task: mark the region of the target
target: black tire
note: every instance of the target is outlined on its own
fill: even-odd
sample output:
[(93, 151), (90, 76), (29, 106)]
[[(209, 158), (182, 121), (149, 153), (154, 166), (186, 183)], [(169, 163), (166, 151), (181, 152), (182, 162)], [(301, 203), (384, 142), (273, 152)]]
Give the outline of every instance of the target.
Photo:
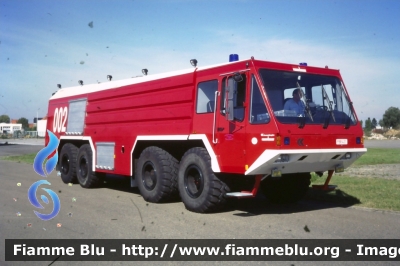
[(304, 198), (309, 188), (311, 176), (310, 173), (297, 173), (295, 174), (286, 174), (279, 178), (268, 178), (261, 182), (261, 190), (269, 201), (273, 203), (283, 204), (290, 203), (294, 203)]
[(59, 167), (62, 181), (67, 184), (70, 183), (77, 183), (76, 166), (76, 160), (79, 149), (74, 145), (70, 143), (68, 143), (62, 146), (59, 158)]
[(189, 149), (184, 155), (181, 161), (179, 169), (178, 180), (179, 190), (181, 198), (186, 208), (187, 209), (194, 212), (202, 213), (215, 211), (221, 209), (225, 204), (227, 200), (226, 193), (229, 192), (229, 188), (225, 182), (224, 182), (215, 175), (211, 168), (211, 159), (206, 149), (198, 147)]
[(146, 201), (157, 203), (160, 202), (164, 202), (178, 196), (177, 176), (179, 164), (178, 160), (166, 151), (160, 148), (153, 146), (144, 149), (139, 158), (137, 163), (135, 173), (136, 171), (135, 177), (141, 194)]
[(96, 174), (92, 169), (93, 163), (92, 158), (92, 152), (91, 148), (89, 144), (85, 144), (80, 147), (79, 152), (77, 158), (76, 164), (77, 170), (76, 168), (77, 178), (78, 180), (80, 185), (85, 188), (91, 188), (99, 186), (102, 180)]

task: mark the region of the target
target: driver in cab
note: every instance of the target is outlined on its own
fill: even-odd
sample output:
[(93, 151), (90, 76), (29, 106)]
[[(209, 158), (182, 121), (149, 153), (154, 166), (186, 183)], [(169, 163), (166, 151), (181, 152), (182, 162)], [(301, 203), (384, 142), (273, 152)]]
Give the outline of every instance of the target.
[(297, 115), (302, 115), (304, 114), (305, 106), (303, 101), (301, 101), (302, 93), (303, 92), (299, 89), (295, 89), (292, 94), (293, 98), (286, 101), (286, 102), (284, 105), (284, 110), (295, 110)]

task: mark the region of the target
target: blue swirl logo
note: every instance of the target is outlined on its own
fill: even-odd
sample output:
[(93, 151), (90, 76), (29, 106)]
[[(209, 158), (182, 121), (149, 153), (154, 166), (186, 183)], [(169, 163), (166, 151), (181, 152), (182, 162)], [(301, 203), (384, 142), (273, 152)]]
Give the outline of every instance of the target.
[[(49, 137), (49, 142), (47, 146), (38, 152), (34, 160), (33, 169), (34, 167), (35, 172), (43, 177), (47, 177), (52, 171), (55, 167), (57, 163), (58, 159), (58, 155), (57, 148), (59, 144), (59, 141), (57, 137), (49, 130), (47, 130)], [(43, 165), (47, 157), (53, 153), (55, 151), (55, 155), (47, 160), (45, 167), (43, 167)], [(45, 168), (45, 172), (44, 169), (42, 169)]]
[[(56, 193), (50, 189), (44, 188), (41, 189), (45, 191), (49, 194), (52, 201), (54, 203), (53, 210), (50, 214), (43, 214), (36, 211), (34, 211), (37, 217), (43, 220), (48, 220), (52, 219), (56, 216), (57, 216), (60, 210), (60, 202), (58, 197)], [(28, 197), (32, 205), (40, 209), (44, 209), (44, 208), (39, 202), (36, 197), (36, 193), (39, 186), (43, 184), (50, 185), (52, 184), (46, 180), (40, 180), (31, 185), (31, 186), (28, 191)], [(45, 204), (49, 204), (49, 200), (48, 199), (45, 195), (41, 195), (41, 199)]]
[[(57, 163), (58, 159), (58, 155), (57, 148), (59, 144), (59, 139), (49, 130), (47, 130), (49, 137), (49, 142), (47, 146), (38, 152), (34, 160), (33, 168), (37, 174), (43, 177), (47, 177), (54, 169)], [(57, 216), (60, 210), (60, 201), (56, 193), (50, 189), (46, 188), (42, 188), (50, 197), (53, 203), (53, 211), (49, 214), (44, 214), (34, 211), (37, 217), (43, 220), (48, 220), (52, 219)], [(36, 194), (39, 186), (44, 184), (47, 185), (51, 185), (51, 183), (46, 180), (40, 180), (31, 185), (28, 191), (28, 198), (31, 204), (35, 207), (41, 209), (45, 208), (41, 205), (36, 197)], [(41, 199), (45, 204), (49, 204), (49, 199), (45, 195), (41, 195)], [(55, 152), (55, 154), (50, 158), (46, 162), (46, 158)]]

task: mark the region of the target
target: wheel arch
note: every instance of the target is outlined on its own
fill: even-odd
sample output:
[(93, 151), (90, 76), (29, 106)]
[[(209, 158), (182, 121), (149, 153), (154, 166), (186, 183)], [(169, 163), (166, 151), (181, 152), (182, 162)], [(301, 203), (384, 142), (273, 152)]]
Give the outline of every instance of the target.
[(74, 145), (79, 149), (82, 145), (87, 144), (89, 144), (91, 148), (93, 156), (92, 161), (92, 170), (95, 171), (95, 166), (96, 150), (95, 148), (92, 140), (91, 137), (79, 136), (61, 136), (60, 138), (60, 142), (58, 148), (58, 153), (60, 153), (62, 148), (65, 144), (70, 143)]
[(131, 155), (131, 161), (132, 165), (131, 170), (131, 176), (134, 175), (136, 162), (145, 148), (152, 146), (156, 146), (168, 152), (173, 156), (180, 161), (187, 150), (196, 147), (201, 147), (206, 149), (209, 154), (211, 158), (212, 169), (215, 173), (220, 172), (220, 168), (217, 159), (216, 155), (206, 135), (202, 134), (194, 134), (190, 135), (180, 135), (172, 136), (174, 135), (160, 136), (138, 136), (132, 148)]

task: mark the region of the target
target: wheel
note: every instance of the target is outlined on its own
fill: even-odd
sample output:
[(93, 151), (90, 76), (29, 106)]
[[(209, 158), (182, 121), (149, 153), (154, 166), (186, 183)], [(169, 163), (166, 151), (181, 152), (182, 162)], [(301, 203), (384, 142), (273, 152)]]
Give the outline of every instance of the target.
[(76, 170), (76, 162), (77, 154), (79, 149), (74, 145), (70, 143), (68, 143), (62, 146), (59, 158), (59, 165), (61, 174), (61, 178), (64, 183), (76, 183), (77, 181)]
[(181, 198), (186, 208), (191, 211), (201, 213), (214, 211), (223, 207), (227, 200), (226, 193), (229, 192), (229, 188), (225, 182), (224, 182), (215, 175), (211, 168), (211, 159), (205, 148), (196, 147), (189, 150), (185, 153), (181, 161), (179, 169), (178, 180), (179, 190)]
[(92, 152), (91, 148), (89, 144), (85, 144), (80, 147), (78, 155), (76, 165), (77, 163), (77, 178), (79, 182), (80, 185), (85, 188), (90, 188), (99, 186), (101, 182), (101, 180), (92, 169), (93, 163), (92, 158)]
[(147, 201), (156, 203), (166, 201), (178, 195), (177, 176), (179, 164), (177, 159), (163, 149), (153, 146), (151, 146), (143, 150), (138, 160), (136, 167), (136, 174), (135, 178), (137, 179), (138, 187), (143, 198)]
[(310, 183), (311, 176), (310, 173), (298, 173), (294, 174), (287, 174), (278, 179), (272, 178), (268, 178), (261, 182), (261, 190), (267, 198), (269, 200), (274, 203), (284, 204), (287, 203), (293, 203), (298, 201), (302, 199), (306, 194), (308, 190)]

